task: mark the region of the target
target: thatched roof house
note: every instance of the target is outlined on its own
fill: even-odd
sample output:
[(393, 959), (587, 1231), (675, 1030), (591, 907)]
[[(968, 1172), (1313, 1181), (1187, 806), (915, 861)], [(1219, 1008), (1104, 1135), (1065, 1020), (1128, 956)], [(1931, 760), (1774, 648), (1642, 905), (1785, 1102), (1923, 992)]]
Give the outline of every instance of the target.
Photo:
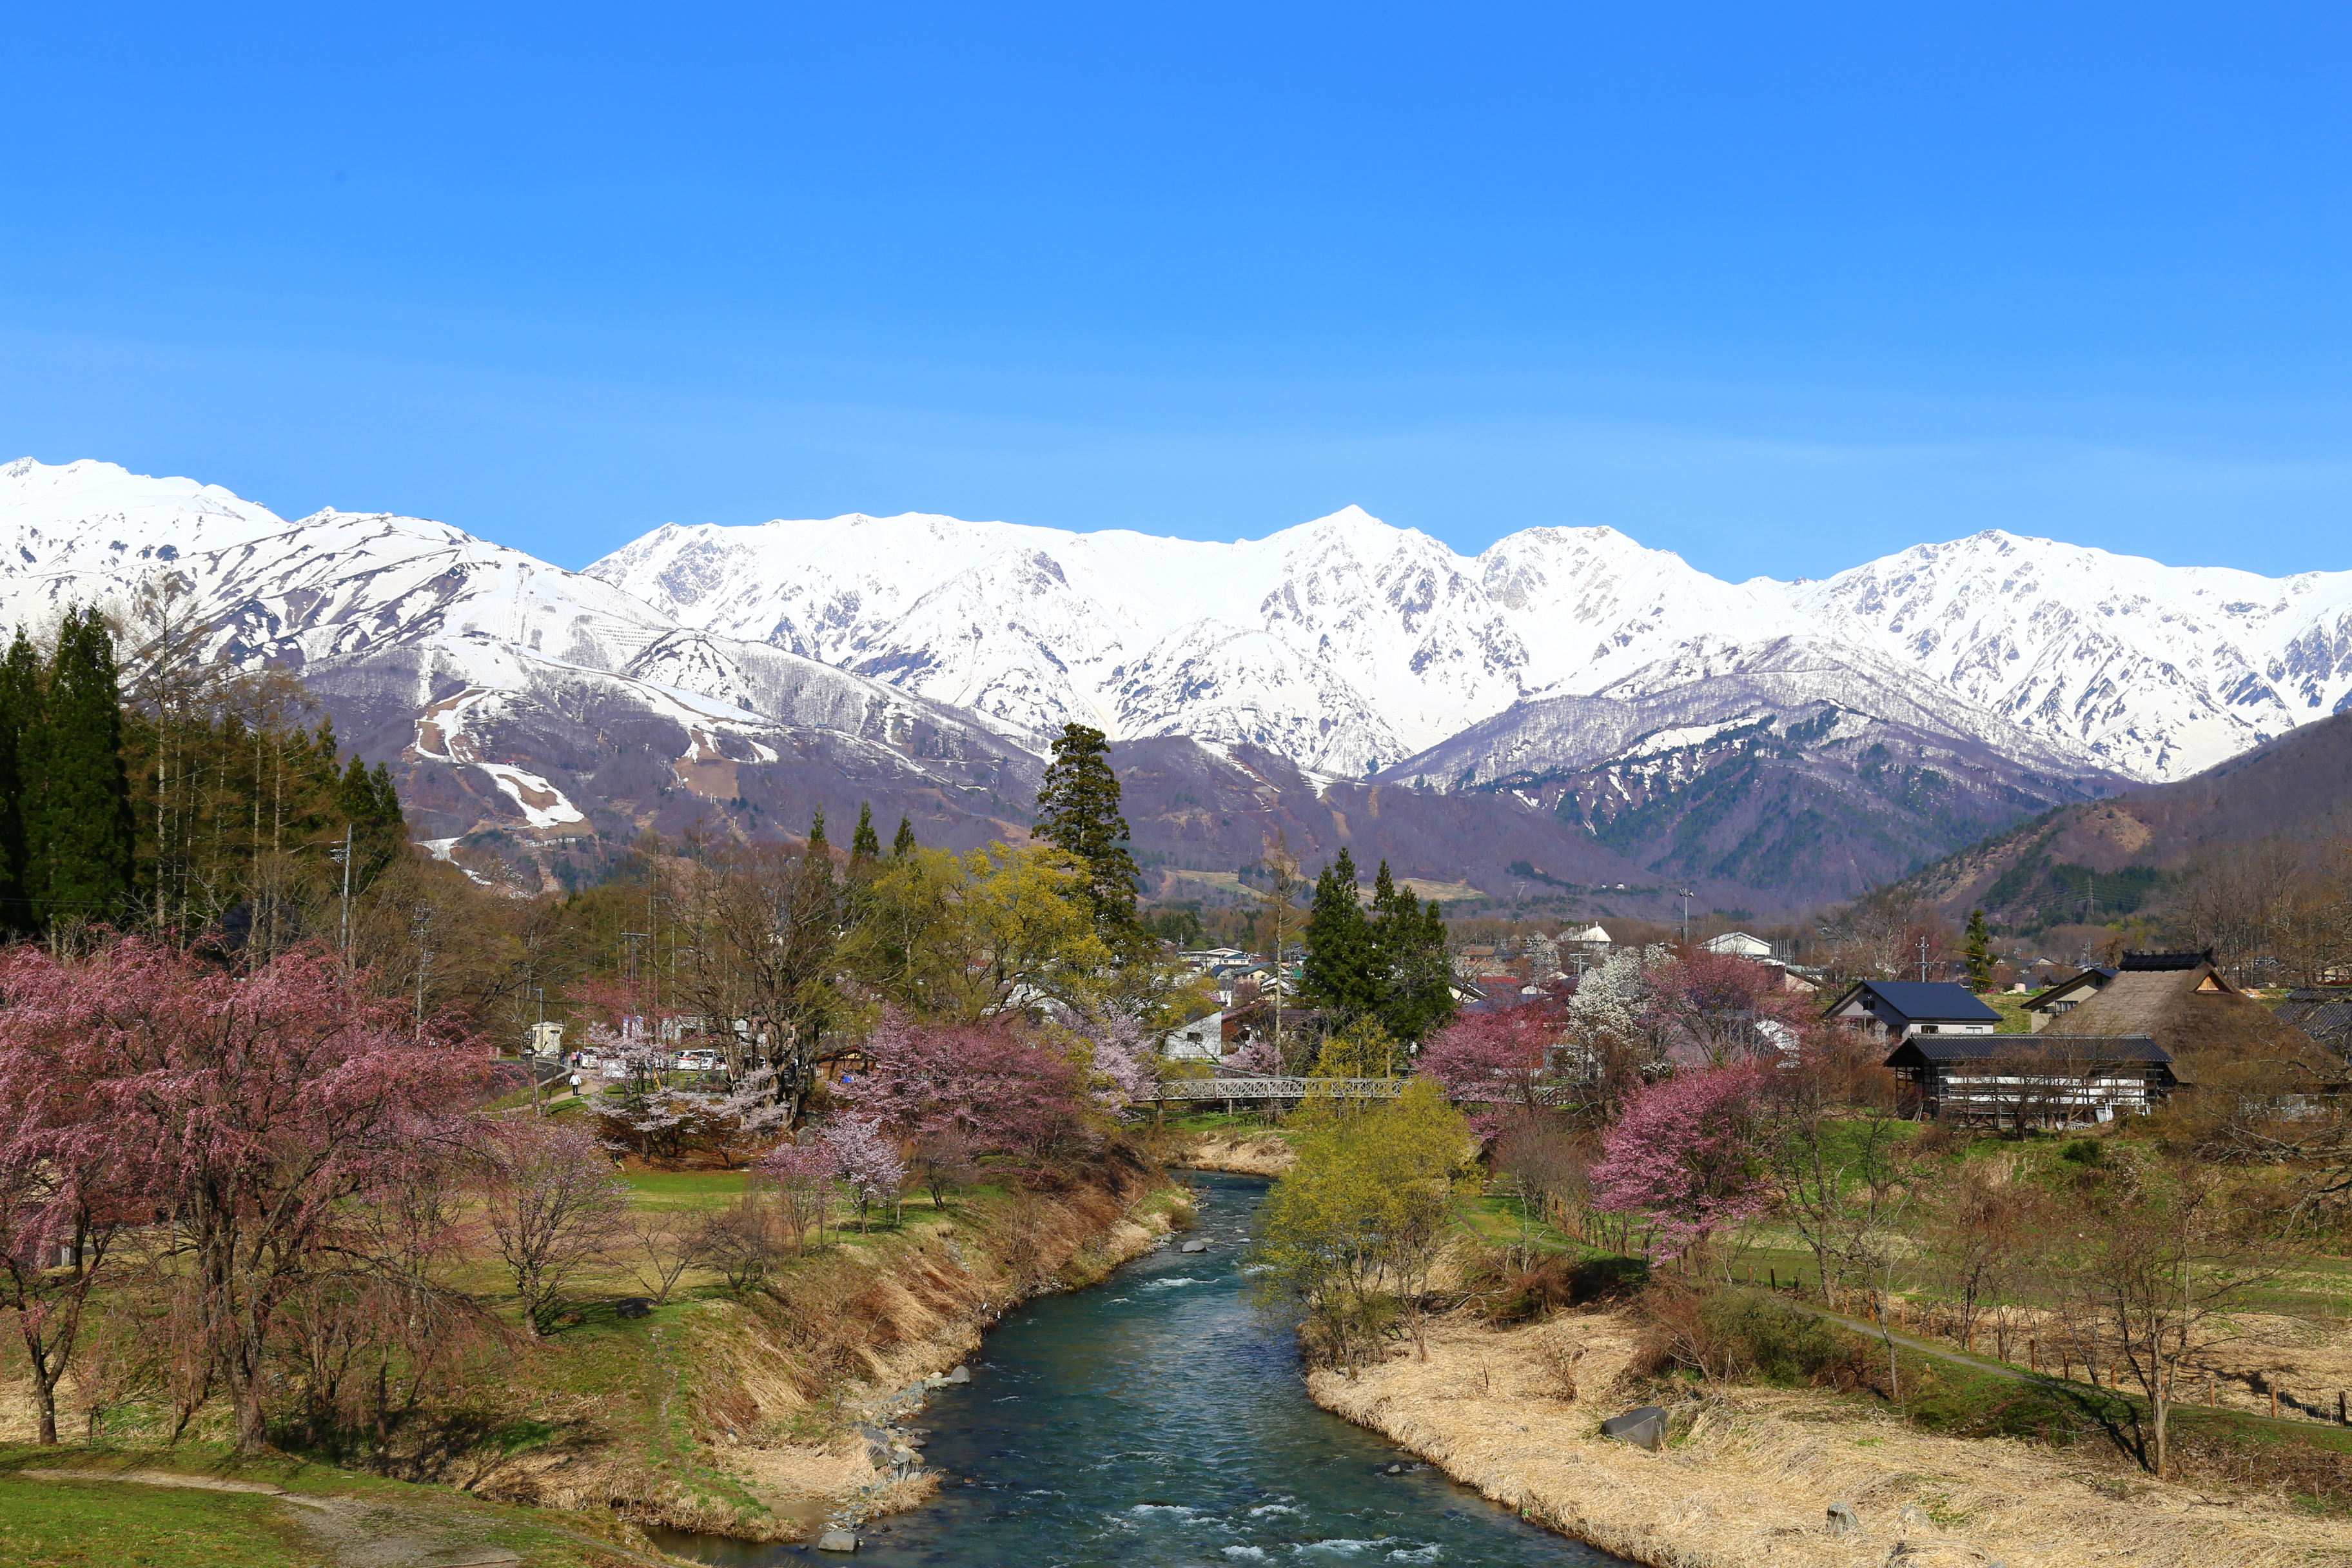
[(2202, 1071), (2231, 1062), (2264, 1058), (2288, 1061), (2309, 1054), (2312, 1040), (2231, 984), (2213, 965), (2210, 952), (2126, 952), (2113, 978), (2064, 1016), (2067, 1034), (2082, 1037), (2147, 1037), (2168, 1052), (2182, 1082), (2194, 1085)]

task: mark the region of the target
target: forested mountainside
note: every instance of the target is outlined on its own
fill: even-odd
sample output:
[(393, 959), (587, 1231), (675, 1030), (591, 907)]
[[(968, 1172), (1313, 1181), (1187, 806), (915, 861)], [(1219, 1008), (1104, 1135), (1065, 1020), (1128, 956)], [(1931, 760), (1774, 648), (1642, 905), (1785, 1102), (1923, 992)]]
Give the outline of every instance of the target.
[(2352, 835), (2352, 713), (2307, 725), (2186, 780), (2131, 789), (2112, 798), (2055, 809), (1941, 859), (1911, 880), (1914, 888), (1955, 916), (1981, 906), (1992, 921), (2021, 929), (2128, 915), (2154, 902), (2200, 860), (2273, 839), (2301, 846)]

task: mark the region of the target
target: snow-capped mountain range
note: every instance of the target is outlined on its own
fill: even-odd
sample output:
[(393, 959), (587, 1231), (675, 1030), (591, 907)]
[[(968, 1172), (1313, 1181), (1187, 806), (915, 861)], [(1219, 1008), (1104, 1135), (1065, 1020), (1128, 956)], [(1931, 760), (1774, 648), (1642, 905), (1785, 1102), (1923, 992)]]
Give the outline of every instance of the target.
[[(1504, 876), (1501, 844), (1541, 881), (1612, 886), (1649, 873), (1809, 897), (1852, 889), (2023, 813), (2137, 781), (2178, 778), (2352, 703), (2352, 572), (2271, 578), (2229, 569), (2181, 568), (1995, 531), (1907, 551), (1815, 583), (1723, 583), (1606, 528), (1526, 530), (1470, 558), (1352, 508), (1256, 541), (1221, 544), (910, 515), (657, 529), (580, 573), (559, 568), (437, 521), (331, 510), (291, 521), (218, 488), (86, 460), (53, 467), (26, 458), (0, 468), (0, 614), (37, 626), (72, 601), (107, 603), (135, 623), (140, 597), (177, 578), (221, 658), (298, 669), (364, 755), (397, 759), (419, 833), (441, 847), (499, 837), (538, 847), (720, 814), (744, 833), (798, 830), (812, 807), (911, 814), (929, 842), (973, 842), (1022, 829), (1050, 732), (1076, 718), (1137, 747), (1167, 803), (1130, 801), (1139, 845), (1168, 865), (1229, 870), (1256, 854), (1255, 800), (1307, 851), (1389, 833), (1439, 882)], [(1722, 779), (1746, 777), (1746, 818), (1725, 815)], [(1765, 840), (1796, 813), (1832, 837)], [(1716, 805), (1692, 816), (1692, 790), (1714, 773)]]
[(1908, 679), (1919, 701), (1971, 716), (1993, 738), (2021, 732), (2084, 766), (2147, 781), (2179, 777), (2352, 703), (2352, 572), (2273, 578), (2221, 568), (2183, 568), (1998, 531), (1909, 550), (1820, 581), (1724, 583), (1607, 528), (1535, 528), (1510, 534), (1473, 558), (1351, 508), (1256, 541), (1206, 544), (1118, 531), (1083, 533), (926, 515), (660, 528), (586, 569), (691, 627), (785, 649), (1035, 731), (1076, 718), (1122, 738), (1174, 734), (1267, 746), (1333, 776), (1412, 775), (1409, 759), (1518, 704), (1567, 696), (1645, 697), (1740, 668), (1761, 648), (1791, 636), (1853, 651)]

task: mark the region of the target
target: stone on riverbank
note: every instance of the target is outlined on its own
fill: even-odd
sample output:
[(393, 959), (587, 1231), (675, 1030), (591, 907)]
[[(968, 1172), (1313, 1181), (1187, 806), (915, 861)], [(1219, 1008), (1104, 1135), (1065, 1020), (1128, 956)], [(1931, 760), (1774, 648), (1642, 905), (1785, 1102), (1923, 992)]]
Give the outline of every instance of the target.
[(850, 1531), (836, 1528), (828, 1530), (822, 1533), (814, 1543), (815, 1551), (847, 1553), (857, 1552), (859, 1539)]
[(1654, 1451), (1664, 1447), (1668, 1426), (1666, 1413), (1662, 1407), (1653, 1405), (1639, 1407), (1602, 1423), (1601, 1430), (1602, 1436)]

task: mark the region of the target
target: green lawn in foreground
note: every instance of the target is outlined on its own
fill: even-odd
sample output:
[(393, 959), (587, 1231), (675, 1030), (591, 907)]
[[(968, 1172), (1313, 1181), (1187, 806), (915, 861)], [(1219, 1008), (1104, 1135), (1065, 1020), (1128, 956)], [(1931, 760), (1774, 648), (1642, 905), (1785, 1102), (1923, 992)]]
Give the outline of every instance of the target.
[(63, 1568), (67, 1565), (204, 1565), (207, 1568), (295, 1568), (321, 1562), (287, 1514), (286, 1507), (263, 1495), (174, 1489), (121, 1483), (25, 1480), (0, 1473), (0, 1560), (19, 1568)]

